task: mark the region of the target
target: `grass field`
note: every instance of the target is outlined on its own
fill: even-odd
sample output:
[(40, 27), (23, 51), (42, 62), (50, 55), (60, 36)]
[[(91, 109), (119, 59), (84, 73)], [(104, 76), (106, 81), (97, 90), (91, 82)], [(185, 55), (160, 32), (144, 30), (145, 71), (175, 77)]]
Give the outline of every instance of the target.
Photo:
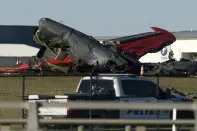
[[(25, 89), (25, 96), (32, 94), (57, 94), (61, 95), (71, 93), (75, 93), (76, 88), (79, 81), (81, 77), (77, 76), (59, 76), (55, 77), (25, 77), (24, 85)], [(0, 100), (22, 100), (22, 94), (23, 78), (21, 77), (0, 77)], [(161, 87), (164, 87), (171, 86), (179, 91), (183, 92), (186, 94), (190, 92), (197, 92), (197, 78), (183, 78), (163, 77), (159, 77), (159, 83)], [(22, 111), (20, 110), (13, 110), (1, 109), (0, 112), (0, 118), (11, 117), (17, 118), (22, 116)], [(148, 79), (151, 79), (157, 82), (157, 78), (155, 77), (148, 77)]]
[[(62, 77), (59, 76), (55, 77), (25, 77), (25, 96), (29, 95), (30, 94), (59, 94), (70, 93), (74, 93), (75, 89), (77, 86), (77, 84), (80, 79), (80, 77)], [(0, 100), (21, 100), (22, 98), (22, 91), (23, 81), (22, 77), (0, 77)]]
[[(67, 93), (75, 93), (76, 88), (79, 81), (81, 77), (79, 76), (58, 76), (56, 77), (25, 77), (24, 83), (25, 91), (25, 96), (29, 95), (30, 94), (57, 94), (61, 95)], [(23, 81), (22, 77), (0, 77), (0, 100), (21, 100), (22, 98), (22, 91)], [(166, 87), (171, 86), (176, 89), (186, 94), (190, 92), (197, 92), (197, 78), (183, 78), (163, 77), (159, 77), (159, 85), (162, 87)], [(157, 78), (155, 77), (149, 77), (146, 79), (151, 79), (157, 82)]]

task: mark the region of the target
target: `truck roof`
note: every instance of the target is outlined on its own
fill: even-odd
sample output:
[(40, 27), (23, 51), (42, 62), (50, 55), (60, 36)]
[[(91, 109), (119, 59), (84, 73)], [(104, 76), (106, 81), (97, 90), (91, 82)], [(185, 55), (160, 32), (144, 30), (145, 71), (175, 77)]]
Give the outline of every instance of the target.
[(106, 74), (102, 73), (100, 74), (96, 74), (99, 76), (130, 76), (135, 77), (137, 75), (133, 74), (129, 74), (121, 73), (123, 74), (119, 73), (115, 74), (116, 73), (104, 73)]
[[(93, 76), (92, 75), (92, 79), (105, 79), (112, 80), (116, 78), (117, 79), (125, 79), (140, 80), (144, 80), (151, 81), (151, 80), (141, 77), (137, 76), (133, 74), (97, 74), (99, 75)], [(91, 79), (91, 77), (90, 76), (86, 76), (81, 79), (83, 80), (87, 80)]]

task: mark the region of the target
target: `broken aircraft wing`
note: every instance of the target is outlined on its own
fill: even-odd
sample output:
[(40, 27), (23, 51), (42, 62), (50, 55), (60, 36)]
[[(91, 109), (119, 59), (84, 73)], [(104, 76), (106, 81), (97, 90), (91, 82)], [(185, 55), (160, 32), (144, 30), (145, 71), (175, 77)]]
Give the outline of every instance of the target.
[(162, 29), (155, 27), (150, 27), (152, 28), (154, 32), (150, 32), (134, 35), (117, 38), (105, 41), (103, 42), (108, 43), (110, 43), (115, 44), (118, 49), (122, 51), (135, 57), (138, 59), (144, 55), (148, 53), (151, 53), (160, 51), (162, 48), (171, 44), (176, 40), (175, 36), (171, 33), (163, 29)]

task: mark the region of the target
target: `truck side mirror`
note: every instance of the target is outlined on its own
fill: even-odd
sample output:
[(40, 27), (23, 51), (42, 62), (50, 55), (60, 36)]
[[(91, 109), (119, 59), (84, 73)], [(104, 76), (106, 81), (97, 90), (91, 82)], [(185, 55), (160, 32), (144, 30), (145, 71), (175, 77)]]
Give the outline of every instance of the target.
[(170, 88), (166, 88), (165, 91), (166, 98), (171, 98), (172, 92), (171, 94), (171, 89)]

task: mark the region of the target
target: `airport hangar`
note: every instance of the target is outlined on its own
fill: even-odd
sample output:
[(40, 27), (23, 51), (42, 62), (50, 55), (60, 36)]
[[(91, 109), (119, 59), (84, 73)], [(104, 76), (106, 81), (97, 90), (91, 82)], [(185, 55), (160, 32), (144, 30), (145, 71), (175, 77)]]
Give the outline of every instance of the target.
[(39, 50), (40, 46), (33, 41), (33, 39), (32, 34), (36, 31), (37, 27), (38, 26), (30, 26), (8, 25), (10, 26), (5, 25), (1, 25), (0, 28), (0, 67), (5, 66), (7, 67), (17, 65), (15, 64), (19, 61), (22, 63), (26, 61), (31, 58), (31, 57), (36, 55)]
[[(32, 35), (33, 34), (35, 33), (37, 26), (14, 26), (16, 25), (11, 26), (1, 25), (0, 28), (0, 66), (12, 66), (16, 65), (19, 61), (22, 63), (26, 61), (31, 58), (31, 57), (36, 55), (39, 50), (40, 46), (34, 42)], [(152, 63), (163, 62), (168, 60), (169, 53), (171, 50), (174, 54), (174, 59), (179, 60), (182, 58), (197, 61), (197, 31), (181, 31), (179, 32), (171, 32), (176, 36), (177, 40), (172, 45), (165, 47), (162, 51), (155, 53), (149, 53), (141, 58), (140, 61), (143, 63)], [(113, 37), (94, 37), (97, 39), (101, 41), (108, 39), (115, 38)]]

